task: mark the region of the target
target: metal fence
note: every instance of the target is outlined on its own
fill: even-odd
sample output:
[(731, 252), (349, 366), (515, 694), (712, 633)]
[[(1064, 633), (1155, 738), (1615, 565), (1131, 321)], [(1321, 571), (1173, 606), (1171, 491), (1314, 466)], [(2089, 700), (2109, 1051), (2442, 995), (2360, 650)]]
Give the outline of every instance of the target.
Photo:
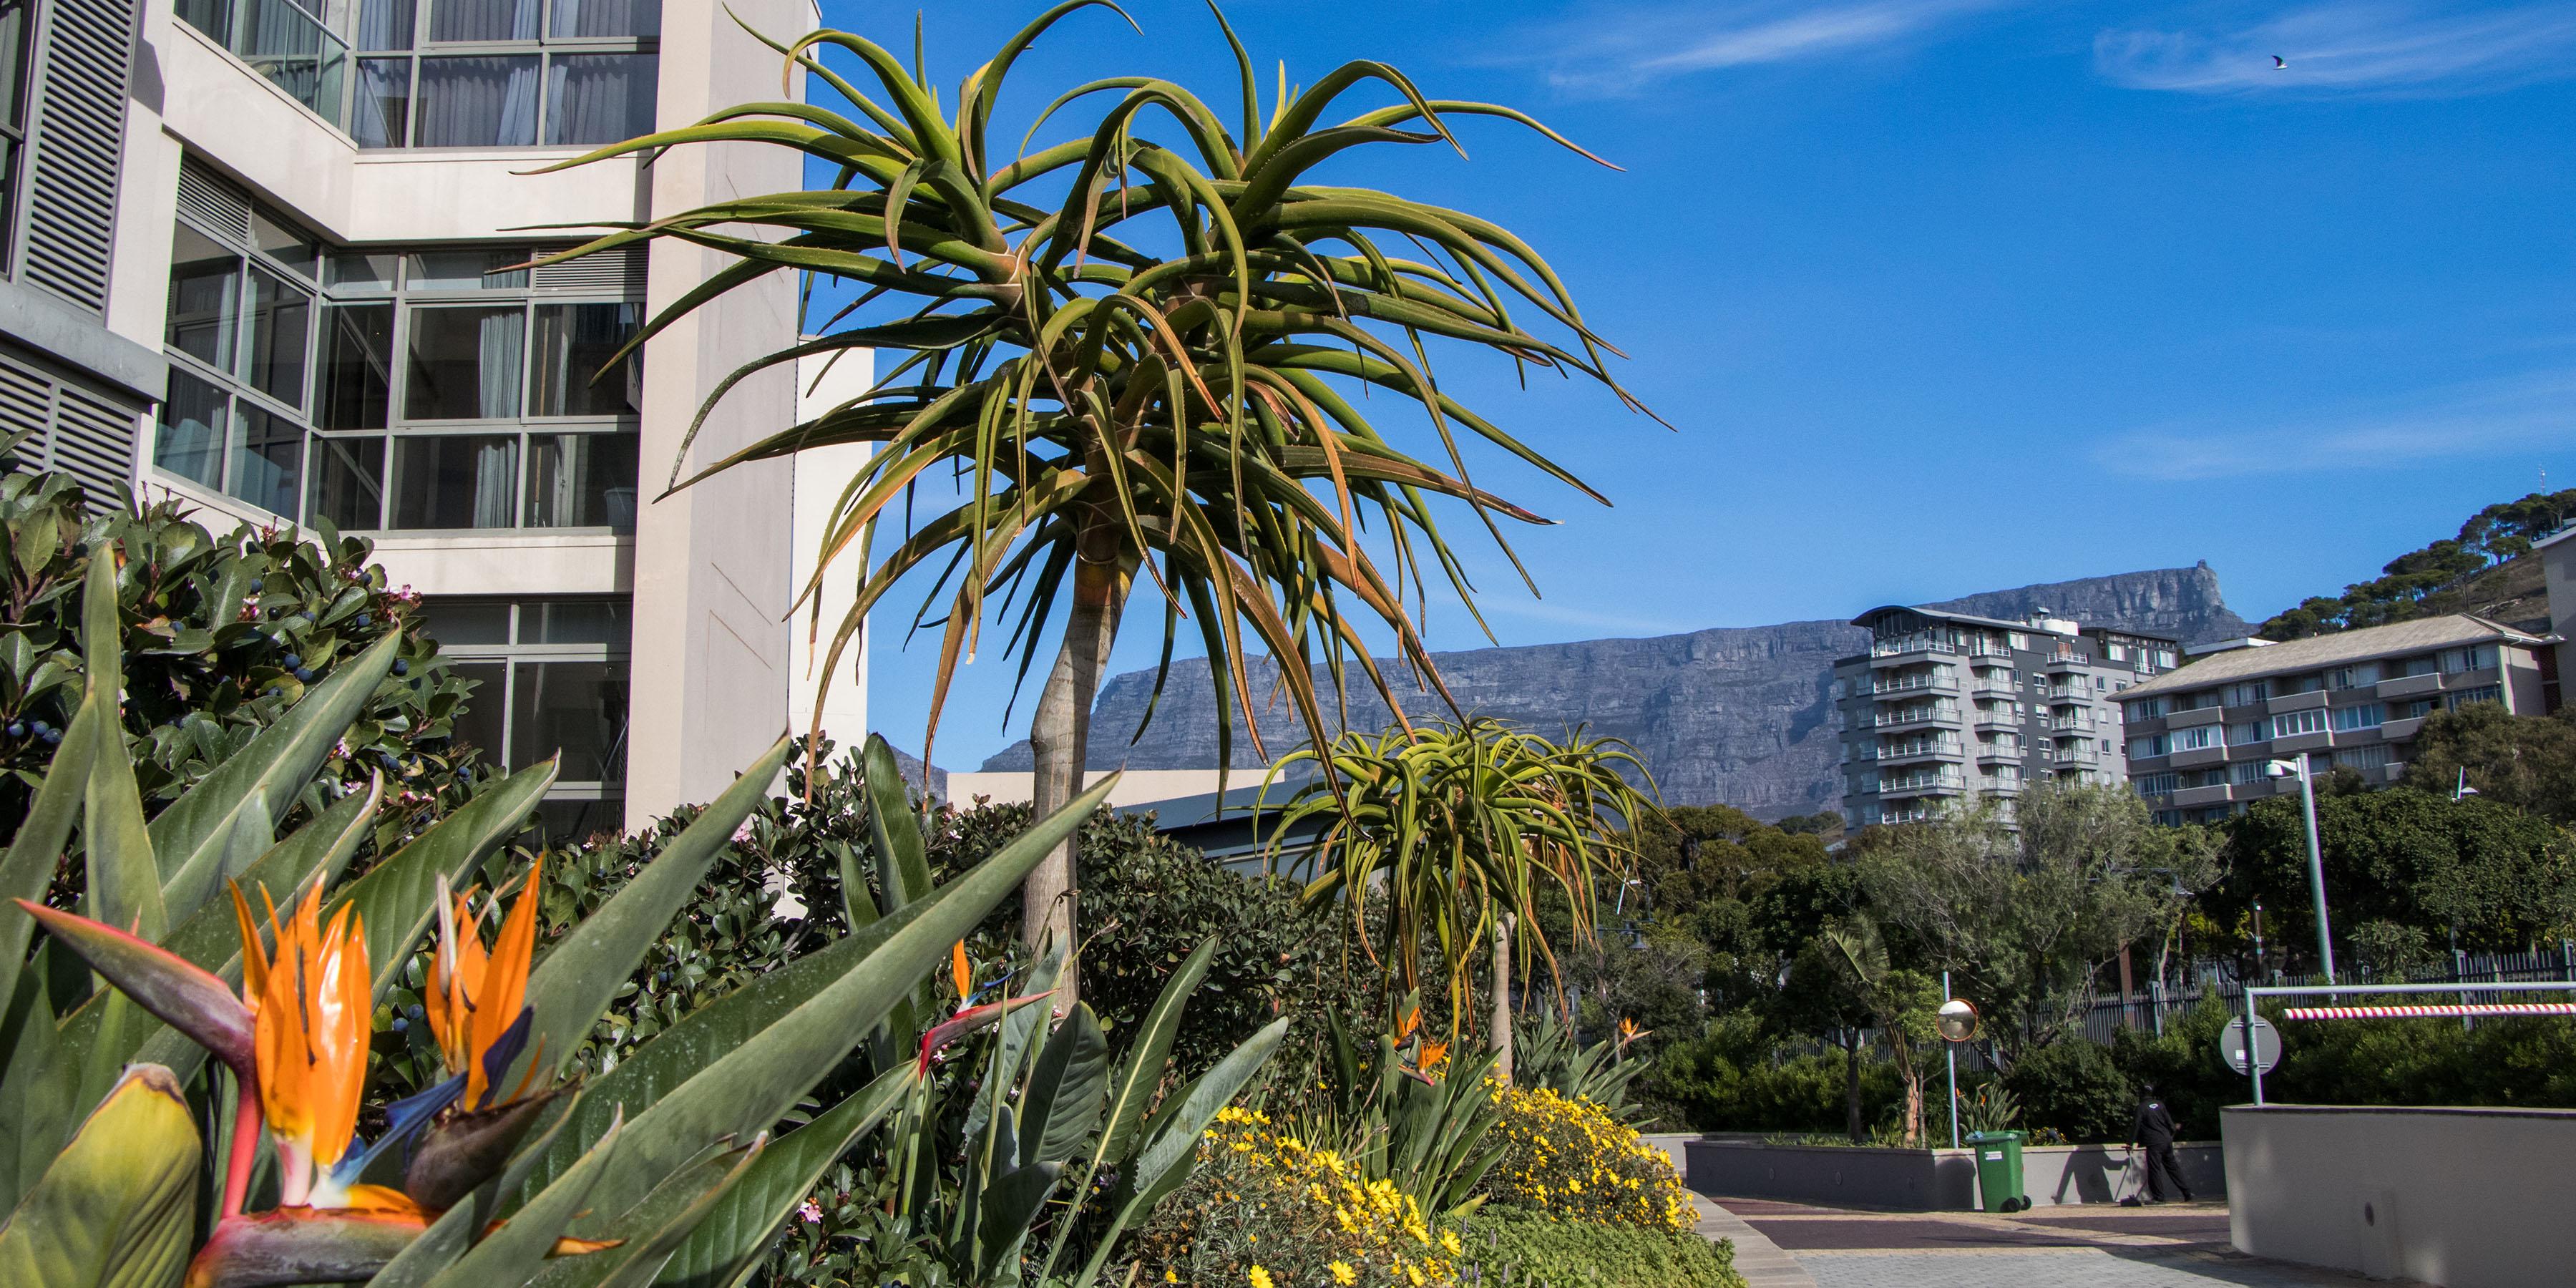
[[(2125, 1000), (2115, 996), (2097, 999), (2084, 1021), (2084, 1033), (2095, 1042), (2108, 1044), (2117, 1030), (2127, 1028), (2154, 1032), (2195, 1008), (2214, 1001), (2235, 1012), (2243, 1009), (2244, 983), (2235, 976), (2232, 962), (2196, 962), (2186, 976), (2195, 982), (2189, 989), (2166, 990), (2152, 984)], [(2340, 972), (2338, 983), (2349, 985), (2388, 984), (2421, 985), (2436, 984), (2576, 981), (2576, 954), (2563, 944), (2558, 951), (2510, 953), (2453, 953), (2447, 962), (2398, 973)], [(2257, 981), (2263, 987), (2318, 986), (2327, 982), (2321, 974), (2297, 975), (2274, 973)]]

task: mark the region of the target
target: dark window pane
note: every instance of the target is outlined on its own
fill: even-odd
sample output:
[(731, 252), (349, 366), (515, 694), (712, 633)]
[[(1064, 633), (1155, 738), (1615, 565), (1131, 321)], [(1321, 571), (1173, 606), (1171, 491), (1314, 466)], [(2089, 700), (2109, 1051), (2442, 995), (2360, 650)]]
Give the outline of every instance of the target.
[(308, 277), (313, 275), (319, 247), (315, 240), (287, 222), (262, 212), (254, 212), (252, 219), (253, 243), (261, 252)]
[(364, 0), (356, 34), (356, 47), (365, 51), (398, 51), (411, 49), (414, 44), (416, 0)]
[(626, 662), (519, 662), (512, 702), (512, 752), (514, 763), (527, 765), (559, 751), (562, 757), (557, 777), (566, 782), (622, 782), (628, 699)]
[(631, 303), (541, 305), (535, 309), (535, 346), (531, 371), (531, 415), (639, 415), (640, 399), (640, 359), (631, 355), (603, 379), (594, 380), (606, 360), (634, 335), (641, 322), (641, 305)]
[(518, 638), (520, 644), (603, 644), (613, 653), (624, 653), (630, 647), (631, 629), (629, 600), (522, 600)]
[(241, 257), (182, 223), (175, 225), (166, 339), (169, 346), (219, 368), (231, 370), (240, 303), (242, 267)]
[(505, 249), (478, 249), (425, 252), (409, 256), (407, 287), (414, 291), (466, 291), (525, 288), (529, 279), (525, 268), (502, 271), (531, 258), (526, 249), (514, 247)]
[(259, 391), (298, 409), (303, 408), (312, 297), (307, 292), (261, 269), (251, 272), (250, 303), (244, 360), (244, 377)]
[[(451, 740), (454, 745), (482, 748), (485, 761), (507, 767), (504, 732), (508, 705), (506, 689), (507, 663), (498, 662), (452, 662), (449, 669), (456, 678), (477, 683), (451, 717)], [(449, 642), (444, 636), (432, 635), (443, 643)]]
[(344, 531), (375, 529), (381, 522), (385, 460), (385, 441), (376, 437), (352, 438), (314, 436), (311, 445), (311, 492), (306, 518), (309, 523), (327, 520)]
[(236, 404), (234, 422), (237, 441), (228, 493), (238, 498), (289, 518), (295, 515), (300, 482), (304, 429), (243, 399)]
[(466, 307), (417, 308), (411, 311), (405, 416), (410, 419), (476, 419), (514, 417), (518, 414), (525, 315), (518, 306), (502, 308)]
[(632, 529), (635, 517), (638, 471), (637, 436), (631, 433), (532, 435), (529, 450), (527, 527), (607, 527), (623, 531)]
[(616, 142), (651, 132), (654, 126), (658, 56), (654, 54), (604, 54), (596, 55), (556, 55), (549, 66), (546, 143), (557, 146), (588, 146)]
[(535, 143), (539, 59), (531, 56), (424, 58), (421, 65), (416, 147), (528, 146)]
[(538, 38), (539, 0), (433, 0), (430, 40), (441, 42), (532, 40)]
[(336, 291), (351, 293), (381, 293), (393, 290), (401, 257), (397, 255), (346, 252), (330, 255), (326, 266), (327, 284)]
[(504, 528), (512, 526), (516, 483), (516, 436), (455, 435), (396, 439), (393, 486), (395, 494), (393, 527), (400, 529)]
[[(29, 67), (28, 57), (31, 40), (29, 0), (0, 0), (0, 123), (12, 130), (23, 129), (26, 107), (24, 90)], [(190, 17), (184, 2), (180, 7), (182, 19)]]
[(624, 806), (621, 798), (612, 796), (598, 799), (570, 798), (549, 798), (537, 806), (535, 828), (543, 843), (562, 849), (574, 847), (603, 835), (614, 837), (623, 829)]
[(391, 379), (393, 308), (391, 304), (327, 305), (323, 314), (322, 366), (319, 374), (320, 394), (316, 411), (317, 427), (327, 429), (382, 429), (388, 422)]
[(177, 0), (175, 7), (176, 16), (208, 35), (219, 43), (230, 44), (233, 19), (233, 0)]
[[(463, 645), (510, 643), (510, 602), (505, 600), (437, 598), (423, 601), (422, 611), (425, 631), (443, 647)], [(496, 693), (493, 704), (499, 706)]]
[(228, 435), (229, 413), (223, 393), (207, 383), (173, 368), (160, 415), (152, 462), (158, 467), (211, 488), (220, 487), (223, 453)]
[(661, 17), (661, 0), (552, 0), (549, 34), (554, 38), (658, 37)]
[(360, 60), (360, 72), (350, 132), (357, 145), (368, 148), (397, 148), (407, 146), (411, 109), (412, 60), (405, 58)]

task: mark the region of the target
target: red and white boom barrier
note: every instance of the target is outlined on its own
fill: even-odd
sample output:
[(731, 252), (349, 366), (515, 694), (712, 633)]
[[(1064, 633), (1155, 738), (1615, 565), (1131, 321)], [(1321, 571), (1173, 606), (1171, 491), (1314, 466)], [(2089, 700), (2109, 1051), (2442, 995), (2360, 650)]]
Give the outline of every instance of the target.
[(2576, 1003), (2477, 1003), (2470, 1004), (2327, 1007), (2292, 1007), (2283, 1011), (2283, 1019), (2290, 1020), (2372, 1019), (2379, 1018), (2477, 1018), (2519, 1016), (2576, 1016)]

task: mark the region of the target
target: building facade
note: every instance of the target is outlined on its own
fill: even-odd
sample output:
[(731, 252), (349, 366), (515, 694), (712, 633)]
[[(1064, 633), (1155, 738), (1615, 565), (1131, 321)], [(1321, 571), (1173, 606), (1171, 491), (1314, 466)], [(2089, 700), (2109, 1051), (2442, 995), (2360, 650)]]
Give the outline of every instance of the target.
[[(746, 193), (804, 187), (797, 159), (782, 149), (727, 145), (532, 174), (604, 143), (684, 124), (778, 82), (779, 58), (736, 23), (791, 37), (817, 23), (807, 0), (42, 0), (14, 9), (12, 107), (0, 143), (8, 171), (8, 278), (0, 283), (0, 421), (34, 434), (21, 456), (153, 499), (177, 497), (209, 523), (295, 524), (369, 535), (395, 584), (411, 584), (461, 673), (482, 682), (465, 735), (507, 766), (564, 754), (549, 821), (567, 830), (633, 825), (714, 794), (815, 700), (786, 620), (796, 574), (797, 471), (836, 492), (848, 462), (764, 462), (660, 498), (696, 409), (727, 372), (798, 337), (798, 282), (785, 273), (736, 291), (659, 333), (635, 360), (601, 374), (605, 358), (725, 260), (677, 241), (533, 270), (527, 261), (573, 240), (540, 227), (638, 221)], [(702, 462), (795, 421), (797, 378), (780, 368), (731, 392), (688, 452)], [(864, 722), (862, 679), (846, 674), (832, 692), (830, 721), (846, 742)]]
[(2576, 525), (2571, 525), (2534, 543), (2535, 552), (2542, 561), (2546, 599), (2550, 612), (2552, 629), (2561, 639), (2555, 647), (2555, 665), (2549, 677), (2558, 689), (2557, 702), (2564, 703), (2571, 685), (2576, 685)]
[(2118, 694), (2178, 665), (2177, 641), (2093, 627), (2039, 614), (2020, 622), (1890, 605), (1852, 619), (1872, 634), (1870, 652), (1836, 662), (1832, 692), (1843, 730), (1843, 810), (1848, 828), (1923, 820), (1980, 800), (2000, 802), (2006, 813), (2027, 784), (2040, 781), (2116, 784), (2125, 780)]
[(2242, 811), (2249, 801), (2298, 788), (2296, 777), (2272, 778), (2269, 762), (2306, 755), (2313, 771), (2351, 768), (2376, 785), (2395, 781), (2403, 771), (2409, 746), (2429, 713), (2477, 702), (2494, 702), (2515, 713), (2542, 714), (2550, 702), (2543, 681), (2556, 667), (2544, 654), (2558, 643), (2463, 613), (2209, 654), (2124, 694), (2128, 778), (2165, 823), (2211, 821)]

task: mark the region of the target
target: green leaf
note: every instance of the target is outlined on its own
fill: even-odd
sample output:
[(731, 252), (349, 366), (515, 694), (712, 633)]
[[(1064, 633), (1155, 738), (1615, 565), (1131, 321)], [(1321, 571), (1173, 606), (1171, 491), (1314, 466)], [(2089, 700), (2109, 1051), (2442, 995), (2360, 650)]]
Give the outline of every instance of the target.
[(864, 748), (863, 779), (868, 801), (868, 821), (888, 913), (926, 895), (932, 886), (925, 846), (913, 815), (907, 791), (891, 749), (882, 736), (871, 734)]
[(1044, 1162), (1003, 1173), (984, 1190), (978, 1224), (978, 1250), (980, 1264), (989, 1270), (1015, 1258), (1011, 1256), (1027, 1236), (1031, 1224), (1061, 1176), (1064, 1167), (1058, 1162)]
[(1093, 1168), (1128, 1158), (1128, 1146), (1156, 1090), (1161, 1086), (1187, 999), (1199, 987), (1209, 968), (1218, 942), (1213, 938), (1203, 941), (1170, 977), (1141, 1025), (1107, 1107), (1107, 1126), (1093, 1154)]
[[(0, 899), (43, 899), (85, 801), (91, 762), (98, 744), (90, 705), (85, 701), (56, 749), (46, 775), (5, 857), (0, 857)], [(0, 997), (9, 996), (26, 960), (35, 922), (19, 915), (0, 915)], [(0, 1029), (0, 1044), (14, 1040), (14, 1035)]]
[(915, 1067), (908, 1063), (886, 1072), (803, 1127), (773, 1141), (723, 1203), (709, 1213), (665, 1267), (659, 1282), (681, 1288), (727, 1288), (766, 1253), (776, 1232), (836, 1160), (888, 1115), (901, 1097), (916, 1085)]
[(556, 1242), (589, 1207), (589, 1197), (603, 1180), (629, 1164), (623, 1147), (624, 1123), (613, 1118), (606, 1132), (578, 1163), (541, 1191), (451, 1265), (429, 1281), (430, 1288), (493, 1288), (497, 1285), (522, 1285), (538, 1271)]
[(1061, 1162), (1071, 1158), (1100, 1120), (1108, 1070), (1107, 1043), (1096, 1017), (1089, 1005), (1078, 1003), (1046, 1044), (1039, 1057), (1023, 1099), (1025, 1109), (1019, 1163), (1023, 1168), (1039, 1162)]
[(1201, 1135), (1215, 1115), (1231, 1101), (1268, 1060), (1284, 1036), (1289, 1021), (1284, 1017), (1273, 1021), (1228, 1054), (1186, 1089), (1176, 1106), (1167, 1106), (1120, 1186), (1123, 1201), (1077, 1284), (1092, 1283), (1124, 1227), (1180, 1186), (1194, 1162)]
[(218, 891), (221, 859), (242, 816), (252, 812), (267, 815), (266, 826), (275, 827), (272, 811), (294, 801), (365, 707), (397, 656), (402, 635), (397, 629), (340, 665), (303, 695), (277, 722), (264, 729), (153, 820), (150, 835), (169, 880), (171, 910), (184, 916)]
[(412, 950), (434, 918), (437, 880), (442, 875), (454, 881), (521, 830), (526, 817), (554, 780), (558, 763), (550, 759), (512, 774), (436, 824), (344, 889), (324, 910), (325, 925), (340, 906), (354, 906), (366, 925), (368, 958), (375, 970), (374, 995), (379, 1001), (408, 964)]
[(793, 746), (784, 737), (750, 767), (603, 906), (591, 913), (550, 951), (531, 977), (526, 999), (536, 1012), (526, 1060), (540, 1052), (562, 1066), (681, 908), (690, 900), (715, 857), (729, 844), (737, 828), (760, 805)]
[[(95, 688), (84, 710), (97, 729), (98, 749), (91, 759), (82, 828), (87, 884), (85, 907), (92, 918), (122, 929), (131, 929), (146, 941), (157, 941), (169, 928), (168, 914), (162, 892), (162, 881), (134, 773), (119, 730), (115, 691)], [(94, 667), (91, 678), (95, 687), (104, 676)], [(94, 567), (104, 566), (104, 559), (92, 561)]]
[(545, 1288), (642, 1288), (652, 1283), (697, 1227), (731, 1196), (770, 1145), (765, 1132), (745, 1148), (723, 1150), (704, 1162), (680, 1171), (662, 1184), (622, 1222), (624, 1242), (619, 1247), (550, 1266)]
[(0, 1047), (0, 1210), (13, 1209), (23, 1193), (45, 1170), (74, 1127), (73, 1066), (59, 1058), (55, 1019), (37, 975), (28, 971), (17, 976), (5, 1016), (0, 1016), (0, 1031), (11, 1035)]
[(67, 1288), (175, 1288), (187, 1267), (194, 1228), (199, 1135), (178, 1083), (165, 1068), (138, 1065), (128, 1071), (0, 1228), (0, 1283)]
[(592, 1202), (599, 1216), (611, 1220), (643, 1196), (652, 1181), (726, 1137), (746, 1138), (776, 1122), (884, 1016), (896, 999), (937, 966), (953, 945), (1022, 880), (1056, 843), (1073, 834), (1118, 780), (1111, 775), (947, 885), (881, 920), (869, 933), (884, 932), (874, 951), (634, 1118), (626, 1157), (612, 1173), (602, 1178)]

